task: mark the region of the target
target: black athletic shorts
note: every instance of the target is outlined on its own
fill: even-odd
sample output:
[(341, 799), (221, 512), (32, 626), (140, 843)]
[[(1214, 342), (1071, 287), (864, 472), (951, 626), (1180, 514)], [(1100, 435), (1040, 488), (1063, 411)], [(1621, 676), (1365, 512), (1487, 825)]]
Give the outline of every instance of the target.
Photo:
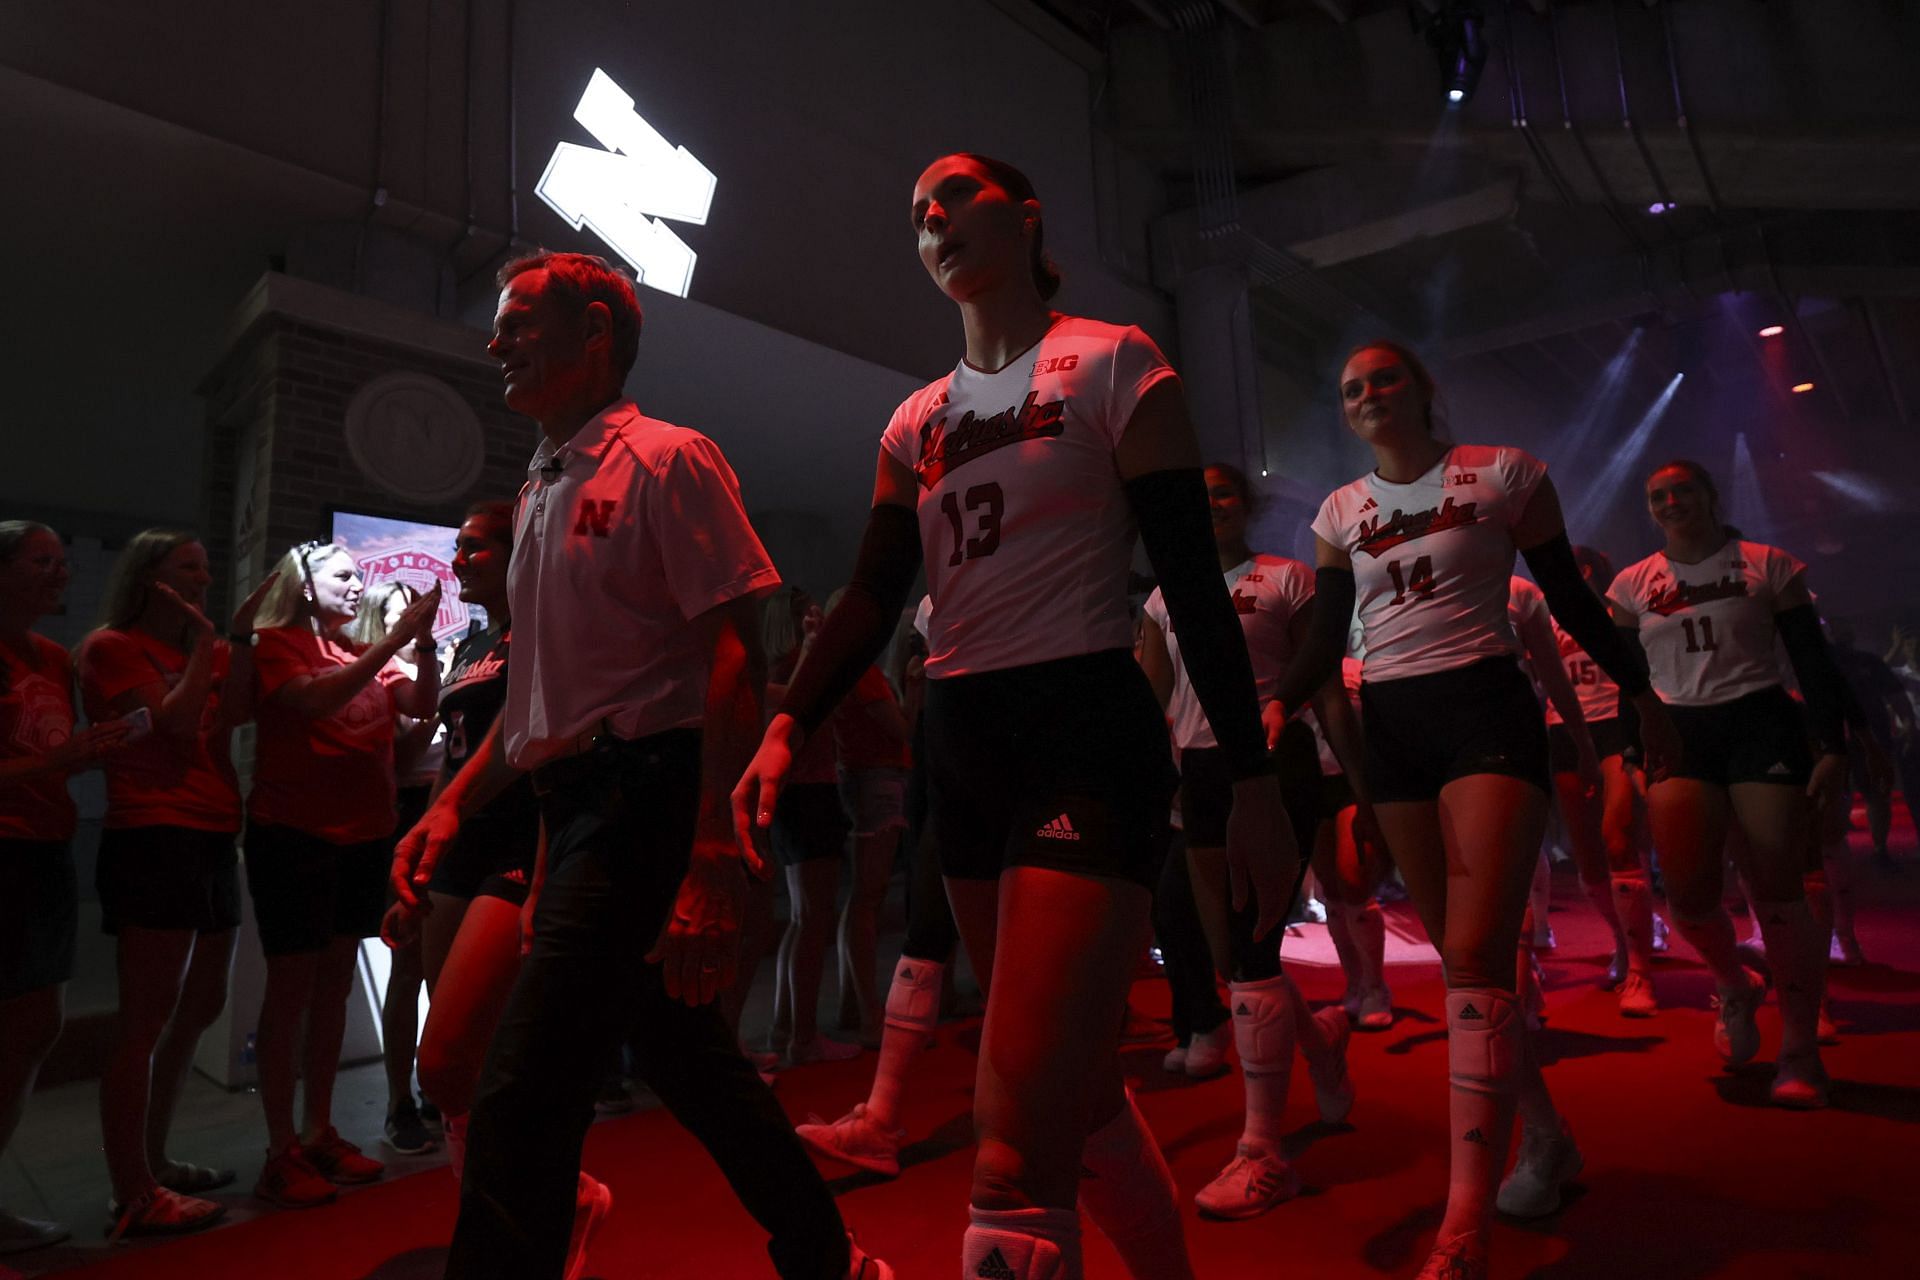
[[(1181, 815), (1188, 843), (1192, 847), (1220, 849), (1226, 846), (1233, 782), (1224, 751), (1217, 747), (1183, 749), (1179, 754)], [(1316, 741), (1311, 729), (1302, 721), (1290, 721), (1285, 727), (1271, 759), (1290, 815), (1311, 834), (1321, 814), (1321, 778)]]
[(0, 839), (0, 1000), (7, 1000), (68, 981), (74, 971), (78, 908), (77, 877), (69, 842)]
[(1471, 775), (1494, 774), (1522, 779), (1550, 794), (1547, 736), (1543, 714), (1531, 684), (1512, 657), (1499, 657), (1444, 671), (1394, 680), (1362, 682), (1361, 699), (1369, 782), (1374, 803), (1434, 800), (1447, 783)]
[(842, 804), (838, 783), (793, 783), (783, 789), (776, 804), (771, 829), (772, 845), (777, 861), (783, 866), (795, 866), (805, 862), (839, 857), (845, 849), (852, 824)]
[(208, 933), (232, 929), (240, 925), (241, 913), (236, 834), (173, 826), (148, 826), (102, 830), (95, 879), (102, 910), (102, 931), (115, 936), (123, 926)]
[(930, 820), (945, 875), (956, 879), (996, 880), (1006, 866), (1027, 865), (1130, 880), (1152, 890), (1158, 880), (1168, 837), (1170, 808), (1176, 780), (1164, 716), (1143, 674), (1128, 650), (1114, 649), (996, 671), (929, 680), (925, 714)]
[(1793, 699), (1778, 685), (1710, 706), (1667, 706), (1682, 744), (1680, 764), (1669, 775), (1726, 786), (1736, 783), (1772, 783), (1804, 787), (1810, 778), (1813, 761), (1805, 724)]
[(291, 827), (249, 823), (244, 838), (246, 878), (264, 954), (271, 956), (321, 951), (335, 937), (362, 939), (379, 935), (385, 909), (394, 836), (350, 845), (335, 844)]
[(1344, 773), (1324, 775), (1321, 781), (1321, 796), (1319, 814), (1321, 821), (1331, 821), (1347, 808), (1354, 806), (1357, 802), (1351, 783)]
[[(1604, 760), (1612, 756), (1625, 754), (1637, 745), (1627, 732), (1624, 723), (1617, 716), (1602, 720), (1586, 722), (1598, 759)], [(1572, 734), (1564, 723), (1548, 725), (1549, 750), (1551, 769), (1554, 774), (1578, 772), (1578, 754)]]
[(523, 905), (537, 855), (540, 832), (540, 813), (530, 777), (522, 775), (507, 790), (463, 822), (453, 844), (436, 863), (428, 887), (433, 892), (468, 900), (478, 896), (493, 896)]

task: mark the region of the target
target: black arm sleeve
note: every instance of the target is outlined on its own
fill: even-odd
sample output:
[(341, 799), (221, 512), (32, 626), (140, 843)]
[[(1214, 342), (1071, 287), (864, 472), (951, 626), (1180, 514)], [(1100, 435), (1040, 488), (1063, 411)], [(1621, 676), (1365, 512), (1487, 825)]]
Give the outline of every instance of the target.
[(1150, 472), (1124, 484), (1180, 646), (1182, 663), (1236, 780), (1257, 776), (1267, 769), (1267, 752), (1256, 700), (1254, 678), (1242, 628), (1222, 578), (1212, 534), (1203, 472), (1198, 467)]
[(1522, 552), (1531, 573), (1546, 598), (1552, 616), (1629, 698), (1643, 693), (1650, 687), (1644, 655), (1624, 643), (1604, 604), (1585, 584), (1564, 530), (1547, 541)]
[(1811, 728), (1823, 754), (1845, 754), (1846, 748), (1844, 725), (1850, 694), (1830, 651), (1814, 606), (1807, 604), (1776, 613), (1775, 622), (1806, 701)]
[(790, 685), (780, 711), (793, 716), (810, 736), (853, 687), (886, 647), (919, 569), (922, 553), (915, 511), (889, 502), (872, 508), (852, 576), (839, 603), (823, 622)]
[(1348, 569), (1322, 567), (1316, 570), (1316, 586), (1304, 644), (1294, 655), (1278, 684), (1275, 697), (1289, 712), (1304, 704), (1333, 676), (1346, 652), (1356, 593), (1354, 574)]

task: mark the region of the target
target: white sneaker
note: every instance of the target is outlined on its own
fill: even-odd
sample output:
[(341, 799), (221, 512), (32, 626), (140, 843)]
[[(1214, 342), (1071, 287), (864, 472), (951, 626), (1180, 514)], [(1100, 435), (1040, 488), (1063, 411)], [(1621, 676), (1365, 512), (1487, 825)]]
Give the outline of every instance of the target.
[(1231, 1019), (1208, 1032), (1194, 1034), (1189, 1041), (1184, 1066), (1185, 1074), (1191, 1078), (1204, 1079), (1219, 1075), (1228, 1069), (1226, 1053), (1233, 1035)]
[(68, 1228), (52, 1222), (20, 1217), (0, 1210), (0, 1257), (58, 1244), (68, 1239), (71, 1233)]
[(1816, 1049), (1791, 1056), (1781, 1055), (1776, 1064), (1776, 1072), (1770, 1088), (1770, 1097), (1773, 1104), (1784, 1108), (1802, 1110), (1822, 1109), (1828, 1105), (1829, 1079)]
[(1324, 904), (1315, 897), (1309, 896), (1305, 902), (1302, 913), (1307, 921), (1318, 924), (1326, 924), (1327, 910)]
[(1630, 967), (1629, 954), (1625, 944), (1616, 945), (1602, 984), (1602, 989), (1610, 991), (1618, 989), (1626, 980)]
[(1289, 1163), (1276, 1153), (1256, 1145), (1242, 1143), (1237, 1146), (1235, 1157), (1208, 1185), (1195, 1195), (1195, 1205), (1205, 1217), (1229, 1220), (1242, 1220), (1255, 1217), (1297, 1195), (1300, 1189), (1298, 1176)]
[(1341, 1008), (1329, 1007), (1316, 1012), (1312, 1017), (1329, 1045), (1320, 1056), (1305, 1055), (1321, 1118), (1325, 1123), (1336, 1124), (1343, 1122), (1351, 1111), (1355, 1097), (1355, 1088), (1347, 1067), (1346, 1053), (1352, 1028)]
[(1749, 984), (1744, 991), (1721, 990), (1715, 998), (1718, 1014), (1713, 1034), (1715, 1046), (1726, 1066), (1739, 1066), (1752, 1059), (1759, 1049), (1760, 1038), (1755, 1018), (1756, 1010), (1763, 1000), (1767, 989), (1765, 981), (1758, 975), (1749, 971), (1746, 975)]
[(1547, 923), (1535, 930), (1534, 950), (1541, 952), (1551, 953), (1557, 949), (1557, 940), (1551, 923)]
[(1173, 1074), (1184, 1074), (1188, 1053), (1187, 1045), (1176, 1044), (1174, 1048), (1170, 1049), (1163, 1058), (1163, 1069), (1167, 1072)]
[(886, 1262), (863, 1252), (852, 1233), (848, 1232), (850, 1259), (846, 1280), (895, 1280), (895, 1272)]
[(1619, 1011), (1622, 1017), (1643, 1018), (1654, 1016), (1658, 1008), (1653, 981), (1644, 974), (1630, 971), (1621, 985), (1619, 995)]
[(1379, 1031), (1389, 1029), (1395, 1021), (1391, 992), (1383, 982), (1362, 996), (1359, 1002), (1357, 1015), (1353, 1020), (1358, 1030), (1365, 1031)]
[(1496, 1204), (1501, 1213), (1520, 1218), (1537, 1218), (1552, 1214), (1560, 1207), (1563, 1187), (1577, 1177), (1583, 1167), (1583, 1159), (1564, 1120), (1556, 1131), (1539, 1131), (1523, 1128), (1520, 1151), (1513, 1170), (1502, 1183), (1496, 1196)]
[(866, 1116), (866, 1104), (862, 1103), (837, 1120), (828, 1123), (816, 1115), (810, 1116), (809, 1122), (796, 1126), (796, 1135), (808, 1146), (824, 1156), (888, 1177), (899, 1175), (899, 1152), (905, 1144), (905, 1129), (888, 1130)]
[(1846, 967), (1857, 967), (1865, 963), (1857, 938), (1851, 934), (1843, 934), (1836, 932), (1832, 938), (1829, 950), (1829, 964)]
[(1652, 929), (1651, 950), (1657, 954), (1666, 954), (1670, 949), (1669, 926), (1665, 920), (1657, 911), (1652, 914)]

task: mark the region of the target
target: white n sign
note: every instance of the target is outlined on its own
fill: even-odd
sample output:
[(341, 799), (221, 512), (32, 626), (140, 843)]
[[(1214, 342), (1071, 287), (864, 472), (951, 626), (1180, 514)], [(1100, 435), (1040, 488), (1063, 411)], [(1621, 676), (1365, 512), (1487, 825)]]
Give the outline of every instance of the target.
[(661, 219), (704, 225), (717, 183), (714, 175), (683, 146), (673, 146), (634, 110), (634, 102), (604, 71), (596, 69), (575, 111), (575, 117), (606, 149), (559, 143), (536, 186), (536, 193), (575, 229), (588, 228), (632, 266), (642, 284), (680, 296), (687, 296), (697, 256)]

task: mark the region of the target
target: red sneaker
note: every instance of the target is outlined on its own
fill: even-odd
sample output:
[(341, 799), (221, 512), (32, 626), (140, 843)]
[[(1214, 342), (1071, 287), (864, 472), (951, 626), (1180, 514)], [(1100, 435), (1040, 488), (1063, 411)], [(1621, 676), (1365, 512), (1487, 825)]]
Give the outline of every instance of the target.
[(331, 1202), (337, 1194), (334, 1187), (309, 1160), (306, 1153), (296, 1140), (278, 1153), (270, 1152), (254, 1191), (255, 1195), (278, 1207), (290, 1209), (303, 1209)]
[(591, 1237), (610, 1210), (613, 1198), (609, 1189), (602, 1183), (583, 1172), (579, 1175), (576, 1210), (563, 1280), (579, 1280), (583, 1273)]
[(359, 1184), (371, 1182), (381, 1177), (385, 1167), (382, 1163), (365, 1156), (358, 1147), (342, 1138), (331, 1125), (319, 1140), (302, 1146), (308, 1164), (331, 1182), (342, 1184)]

